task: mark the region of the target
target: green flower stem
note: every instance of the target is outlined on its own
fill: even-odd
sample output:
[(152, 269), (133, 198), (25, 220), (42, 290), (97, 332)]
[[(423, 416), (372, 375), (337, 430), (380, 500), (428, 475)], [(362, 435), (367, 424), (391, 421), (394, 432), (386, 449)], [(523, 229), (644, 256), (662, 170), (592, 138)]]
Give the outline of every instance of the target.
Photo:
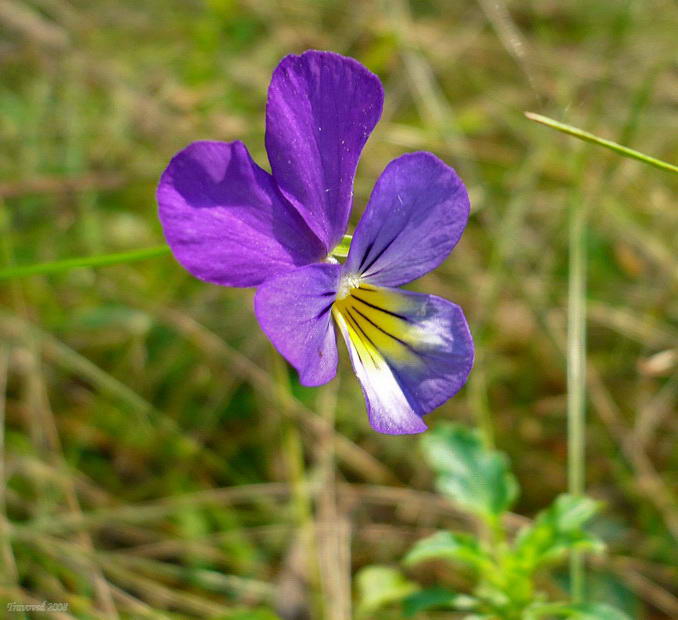
[(347, 258), (349, 250), (352, 239), (352, 235), (347, 234), (343, 236), (342, 240), (334, 249), (331, 253), (331, 255), (337, 258)]
[(109, 266), (124, 263), (137, 261), (171, 254), (168, 245), (159, 246), (119, 253), (74, 258), (51, 262), (29, 265), (8, 267), (0, 270), (0, 281), (5, 280), (30, 276), (62, 273), (77, 268)]
[[(586, 375), (586, 241), (585, 227), (587, 213), (586, 204), (577, 190), (573, 196), (569, 218), (568, 328), (567, 333), (567, 366), (568, 474), (568, 488), (571, 495), (582, 496), (585, 488), (585, 441)], [(571, 593), (574, 602), (582, 602), (584, 595), (584, 569), (583, 556), (578, 552), (572, 552), (570, 565)]]
[(529, 112), (524, 112), (525, 116), (529, 119), (578, 138), (582, 140), (602, 146), (611, 150), (625, 157), (635, 159), (663, 170), (678, 173), (678, 166), (672, 164), (644, 154), (609, 140), (604, 139), (570, 125), (565, 124), (535, 113)]

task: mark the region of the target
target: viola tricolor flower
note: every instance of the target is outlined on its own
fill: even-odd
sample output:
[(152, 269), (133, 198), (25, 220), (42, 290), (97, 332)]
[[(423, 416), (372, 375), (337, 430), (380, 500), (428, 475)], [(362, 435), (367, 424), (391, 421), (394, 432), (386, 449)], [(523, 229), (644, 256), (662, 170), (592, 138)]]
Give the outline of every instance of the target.
[(310, 51), (283, 59), (273, 74), (268, 93), (265, 142), (272, 173), (259, 168), (241, 142), (194, 142), (175, 156), (161, 177), (157, 195), (164, 234), (177, 260), (197, 278), (224, 286), (256, 287), (255, 312), (261, 327), (280, 353), (297, 369), (302, 385), (321, 386), (335, 377), (338, 359), (335, 325), (343, 336), (365, 397), (370, 423), (375, 430), (390, 434), (417, 433), (427, 429), (422, 417), (452, 397), (464, 385), (473, 363), (473, 344), (465, 317), (459, 306), (437, 296), (420, 294), (397, 288), (435, 269), (457, 244), (469, 216), (469, 199), (464, 185), (453, 169), (428, 152), (406, 153), (389, 164), (379, 178), (354, 234), (346, 261), (340, 265), (332, 254), (346, 232), (352, 204), (353, 182), (360, 153), (382, 112), (383, 90), (378, 78), (355, 60), (328, 52)]

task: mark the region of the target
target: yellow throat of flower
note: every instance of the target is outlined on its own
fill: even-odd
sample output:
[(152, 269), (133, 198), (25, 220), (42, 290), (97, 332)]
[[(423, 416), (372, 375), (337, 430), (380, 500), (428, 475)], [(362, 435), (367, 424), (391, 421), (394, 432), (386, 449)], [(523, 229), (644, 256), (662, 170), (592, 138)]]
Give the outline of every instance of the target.
[(409, 321), (403, 312), (403, 297), (389, 290), (362, 282), (360, 276), (344, 276), (338, 291), (337, 298), (332, 309), (333, 317), (356, 350), (363, 364), (378, 366), (384, 364), (384, 358), (405, 361), (412, 358), (413, 331)]

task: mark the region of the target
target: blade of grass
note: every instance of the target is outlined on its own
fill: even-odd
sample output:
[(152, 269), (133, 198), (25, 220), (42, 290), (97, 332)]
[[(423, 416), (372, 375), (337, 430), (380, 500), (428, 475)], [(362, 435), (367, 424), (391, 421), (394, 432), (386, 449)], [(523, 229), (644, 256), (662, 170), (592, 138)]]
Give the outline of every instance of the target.
[[(567, 371), (567, 487), (570, 494), (580, 496), (584, 494), (586, 483), (586, 298), (587, 236), (586, 225), (588, 211), (587, 199), (583, 194), (584, 172), (588, 160), (584, 151), (580, 151), (574, 162), (574, 185), (568, 207), (568, 255), (566, 359)], [(584, 599), (585, 576), (584, 555), (574, 550), (570, 555), (570, 594), (574, 603), (582, 603)]]
[[(586, 203), (579, 191), (575, 189), (570, 207), (569, 228), (568, 235), (569, 241), (567, 353), (567, 414), (568, 458), (567, 462), (568, 482), (568, 490), (572, 495), (579, 496), (583, 495), (585, 487), (585, 431), (586, 399), (586, 285)], [(573, 552), (570, 559), (570, 588), (573, 601), (581, 603), (584, 599), (584, 567), (583, 556), (578, 552)]]
[[(305, 463), (305, 451), (300, 430), (295, 421), (289, 415), (281, 417), (281, 443), (286, 465), (288, 482), (291, 490), (290, 499), (298, 534), (291, 539), (288, 555), (280, 574), (276, 598), (282, 598), (286, 605), (291, 604), (290, 609), (318, 611), (312, 593), (319, 591), (319, 579), (317, 537), (312, 501), (308, 484)], [(271, 348), (272, 372), (277, 397), (281, 408), (286, 407), (293, 394), (286, 362)], [(288, 590), (291, 584), (295, 584), (292, 591)], [(324, 431), (331, 433), (332, 429), (328, 428)], [(302, 547), (297, 551), (296, 545)]]
[(570, 125), (565, 124), (535, 113), (529, 112), (524, 112), (525, 116), (529, 119), (585, 141), (599, 145), (609, 149), (623, 156), (641, 161), (660, 169), (678, 173), (678, 167), (670, 163), (660, 160), (624, 146), (617, 143), (600, 137)]
[(0, 348), (0, 555), (2, 559), (2, 567), (0, 567), (0, 581), (8, 586), (16, 585), (18, 574), (11, 542), (8, 536), (9, 526), (6, 516), (5, 493), (5, 483), (6, 479), (5, 470), (5, 404), (7, 381), (7, 376), (9, 365), (9, 347), (3, 344)]
[(315, 495), (317, 511), (316, 529), (318, 560), (324, 616), (328, 620), (351, 620), (350, 555), (350, 540), (349, 523), (338, 502), (337, 495), (337, 477), (333, 435), (331, 431), (335, 426), (339, 394), (339, 376), (336, 380), (321, 390), (317, 398), (317, 410), (327, 422), (328, 430), (322, 434), (314, 451), (321, 482)]
[[(602, 380), (598, 371), (594, 365), (589, 365), (586, 370), (587, 378), (587, 386), (591, 394), (591, 403), (597, 418), (602, 421), (616, 441), (615, 452), (621, 449), (633, 471), (633, 484), (630, 488), (643, 494), (644, 499), (652, 505), (672, 533), (676, 531), (678, 521), (675, 517), (676, 512), (674, 508), (676, 504), (668, 487), (644, 451), (628, 440), (629, 430), (622, 423), (622, 414)], [(533, 267), (526, 265), (507, 274), (522, 285), (518, 288), (524, 296), (528, 308), (532, 310), (535, 321), (540, 327), (555, 352), (567, 358), (567, 336), (564, 327), (566, 317), (559, 312), (553, 312), (548, 301), (540, 297), (535, 286), (524, 286), (527, 270)], [(631, 497), (633, 502), (635, 492)]]
[(74, 258), (51, 262), (29, 265), (10, 267), (0, 270), (0, 281), (34, 275), (41, 275), (61, 273), (74, 269), (88, 267), (98, 267), (115, 265), (123, 263), (138, 261), (171, 254), (169, 246), (165, 245), (118, 253)]
[(525, 75), (537, 101), (541, 101), (532, 67), (532, 58), (529, 52), (528, 43), (513, 19), (506, 3), (499, 0), (478, 0), (480, 7), (495, 31), (500, 41), (508, 53), (516, 62)]

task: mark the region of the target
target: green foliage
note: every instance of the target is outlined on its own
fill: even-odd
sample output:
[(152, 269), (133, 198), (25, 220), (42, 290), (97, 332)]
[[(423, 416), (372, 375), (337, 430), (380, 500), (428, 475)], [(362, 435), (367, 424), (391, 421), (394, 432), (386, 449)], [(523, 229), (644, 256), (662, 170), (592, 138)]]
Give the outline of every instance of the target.
[(546, 593), (539, 591), (535, 579), (537, 573), (562, 560), (573, 550), (599, 552), (604, 548), (603, 542), (583, 529), (601, 506), (593, 499), (564, 494), (560, 496), (528, 525), (523, 526), (512, 542), (501, 520), (517, 496), (518, 486), (508, 467), (507, 459), (503, 454), (485, 447), (476, 433), (457, 425), (444, 425), (423, 436), (421, 443), (426, 459), (436, 471), (438, 488), (457, 505), (463, 508), (477, 519), (480, 536), (467, 533), (440, 531), (417, 542), (402, 560), (408, 567), (431, 560), (448, 561), (467, 571), (476, 584), (470, 593), (458, 593), (442, 588), (431, 588), (407, 593), (412, 584), (391, 569), (378, 579), (379, 573), (371, 578), (370, 587), (378, 586), (383, 595), (370, 597), (371, 609), (402, 599), (403, 612), (408, 618), (428, 609), (446, 609), (473, 613), (466, 619), (536, 620), (551, 616), (595, 620), (619, 620), (625, 618), (624, 614), (607, 605), (593, 604), (576, 605), (568, 602), (548, 602)]
[(439, 559), (454, 561), (481, 572), (491, 562), (491, 558), (483, 548), (476, 537), (469, 534), (441, 531), (417, 542), (404, 558), (405, 564), (415, 564), (423, 561)]
[(606, 604), (594, 603), (579, 604), (563, 603), (537, 603), (526, 610), (524, 620), (539, 620), (545, 618), (562, 617), (577, 620), (628, 620), (628, 616), (620, 611)]
[(521, 530), (515, 542), (515, 559), (525, 570), (532, 571), (548, 563), (560, 560), (571, 550), (576, 549), (587, 551), (603, 551), (603, 543), (583, 530), (583, 526), (598, 510), (599, 504), (588, 497), (577, 497), (565, 494), (558, 497), (553, 504), (539, 514), (533, 523)]
[(485, 450), (478, 433), (467, 428), (457, 425), (441, 425), (424, 435), (422, 443), (425, 459), (437, 474), (436, 485), (439, 491), (450, 498), (461, 507), (487, 520), (491, 520), (511, 508), (518, 494), (518, 487), (514, 477), (509, 470), (506, 457), (501, 453)]
[(474, 609), (478, 606), (478, 601), (475, 597), (463, 594), (457, 594), (446, 589), (442, 588), (429, 588), (415, 592), (407, 597), (403, 601), (403, 612), (406, 617), (412, 617), (420, 612), (435, 609), (448, 609), (462, 611), (470, 611)]
[(388, 566), (372, 565), (360, 570), (356, 576), (359, 600), (358, 613), (362, 615), (367, 615), (381, 608), (402, 600), (416, 589), (416, 584), (406, 579), (399, 570)]

